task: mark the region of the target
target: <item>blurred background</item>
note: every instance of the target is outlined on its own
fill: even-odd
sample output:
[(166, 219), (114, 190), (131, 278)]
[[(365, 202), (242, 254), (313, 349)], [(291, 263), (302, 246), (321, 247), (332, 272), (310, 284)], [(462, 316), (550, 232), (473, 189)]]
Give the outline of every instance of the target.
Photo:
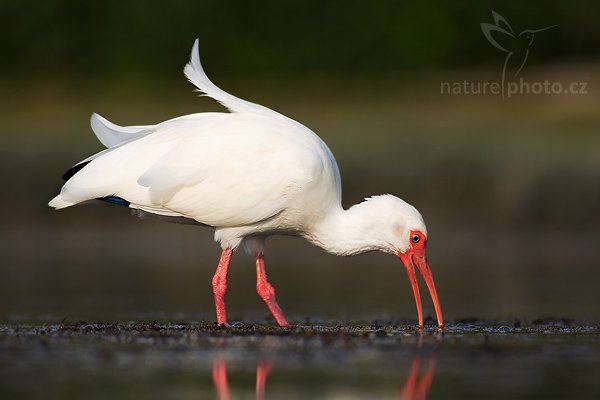
[[(4, 215), (0, 230), (0, 319), (99, 319), (158, 318), (162, 315), (213, 320), (211, 280), (220, 252), (210, 229), (135, 219), (126, 209), (101, 203), (55, 212), (45, 205), (61, 189), (61, 174), (78, 161), (102, 149), (88, 125), (94, 111), (121, 125), (152, 124), (188, 113), (223, 110), (207, 98), (198, 98), (182, 73), (194, 40), (198, 36), (204, 68), (216, 84), (239, 97), (268, 106), (305, 124), (322, 137), (336, 155), (342, 175), (345, 207), (374, 194), (393, 193), (416, 206), (428, 222), (429, 256), (446, 318), (531, 318), (554, 317), (598, 319), (600, 266), (598, 205), (600, 201), (600, 31), (598, 2), (386, 1), (357, 3), (308, 1), (181, 1), (162, 3), (142, 1), (0, 1), (0, 75), (2, 134), (0, 174), (4, 187), (0, 202)], [(386, 254), (367, 254), (349, 258), (333, 257), (299, 239), (275, 237), (268, 241), (267, 266), (281, 306), (293, 321), (324, 317), (336, 320), (415, 319), (411, 289), (400, 261)], [(484, 37), (480, 23), (493, 23), (492, 9), (502, 15), (516, 32), (559, 25), (536, 35), (520, 77), (526, 82), (585, 83), (585, 93), (517, 94), (508, 99), (496, 94), (442, 93), (442, 82), (500, 82), (505, 55)], [(255, 292), (253, 260), (239, 251), (232, 264), (228, 302), (231, 319), (257, 320), (268, 313)], [(434, 313), (429, 299), (423, 299), (428, 316)]]

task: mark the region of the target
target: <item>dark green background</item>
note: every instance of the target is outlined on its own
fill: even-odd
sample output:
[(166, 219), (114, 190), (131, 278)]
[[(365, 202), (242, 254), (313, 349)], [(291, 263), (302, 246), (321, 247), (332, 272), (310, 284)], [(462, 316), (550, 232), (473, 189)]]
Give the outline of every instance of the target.
[(179, 76), (172, 66), (174, 61), (185, 62), (192, 38), (200, 37), (207, 66), (220, 73), (280, 75), (319, 73), (338, 75), (345, 73), (363, 75), (455, 67), (470, 67), (480, 65), (496, 65), (497, 55), (482, 38), (479, 22), (492, 22), (491, 10), (495, 10), (507, 19), (516, 32), (558, 24), (557, 28), (536, 41), (532, 60), (548, 61), (597, 59), (599, 52), (600, 28), (597, 22), (600, 6), (595, 1), (534, 1), (522, 2), (478, 1), (376, 1), (372, 2), (272, 1), (181, 1), (172, 2), (124, 1), (10, 1), (2, 3), (2, 73), (11, 77), (68, 75), (86, 78), (107, 74), (118, 76), (125, 74), (173, 78)]

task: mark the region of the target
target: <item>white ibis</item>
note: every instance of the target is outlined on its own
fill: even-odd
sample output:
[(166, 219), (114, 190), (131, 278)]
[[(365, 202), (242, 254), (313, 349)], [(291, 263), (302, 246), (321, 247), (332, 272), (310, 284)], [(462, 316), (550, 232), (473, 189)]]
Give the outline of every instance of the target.
[(153, 125), (120, 127), (93, 113), (91, 127), (98, 138), (107, 148), (73, 166), (63, 177), (66, 181), (59, 195), (49, 202), (50, 207), (60, 209), (93, 199), (130, 207), (139, 216), (150, 214), (173, 221), (194, 223), (215, 228), (215, 239), (222, 246), (222, 254), (212, 281), (218, 324), (227, 324), (225, 300), (228, 269), (233, 252), (241, 246), (256, 259), (257, 291), (281, 327), (290, 326), (276, 301), (274, 288), (267, 280), (264, 258), (266, 236), (277, 234), (299, 236), (333, 254), (347, 256), (377, 250), (398, 256), (404, 264), (411, 283), (418, 313), (419, 327), (423, 326), (422, 308), (415, 272), (415, 266), (424, 279), (433, 301), (439, 326), (443, 326), (442, 314), (433, 278), (426, 257), (427, 230), (420, 213), (405, 201), (391, 195), (374, 196), (348, 209), (342, 208), (340, 173), (334, 157), (327, 145), (307, 127), (266, 107), (243, 100), (225, 92), (211, 82), (201, 66), (196, 39), (190, 61), (184, 68), (185, 74), (201, 93), (219, 102), (230, 111), (191, 114)]

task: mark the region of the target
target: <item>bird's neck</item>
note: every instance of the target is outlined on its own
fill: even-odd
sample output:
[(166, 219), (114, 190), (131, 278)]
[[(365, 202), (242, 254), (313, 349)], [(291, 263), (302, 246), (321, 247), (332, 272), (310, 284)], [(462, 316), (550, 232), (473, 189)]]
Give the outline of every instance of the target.
[(386, 251), (386, 245), (381, 241), (379, 241), (371, 223), (365, 219), (364, 213), (359, 209), (353, 208), (345, 210), (340, 206), (330, 211), (325, 218), (313, 226), (306, 235), (306, 239), (330, 253), (345, 256), (358, 254), (370, 251), (379, 250)]

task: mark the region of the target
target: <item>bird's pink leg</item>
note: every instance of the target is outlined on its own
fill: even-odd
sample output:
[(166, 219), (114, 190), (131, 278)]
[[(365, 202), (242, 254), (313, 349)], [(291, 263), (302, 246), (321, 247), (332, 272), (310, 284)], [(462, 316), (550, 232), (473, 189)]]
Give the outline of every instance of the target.
[(227, 315), (225, 301), (225, 297), (227, 290), (227, 274), (233, 251), (233, 250), (229, 248), (223, 250), (219, 262), (218, 266), (212, 281), (213, 292), (215, 301), (217, 320), (218, 324), (227, 324)]
[(256, 258), (257, 286), (257, 292), (264, 301), (273, 315), (277, 322), (282, 327), (289, 327), (289, 324), (282, 311), (276, 301), (275, 294), (275, 290), (271, 284), (267, 280), (264, 259), (264, 255), (261, 253), (257, 253)]

